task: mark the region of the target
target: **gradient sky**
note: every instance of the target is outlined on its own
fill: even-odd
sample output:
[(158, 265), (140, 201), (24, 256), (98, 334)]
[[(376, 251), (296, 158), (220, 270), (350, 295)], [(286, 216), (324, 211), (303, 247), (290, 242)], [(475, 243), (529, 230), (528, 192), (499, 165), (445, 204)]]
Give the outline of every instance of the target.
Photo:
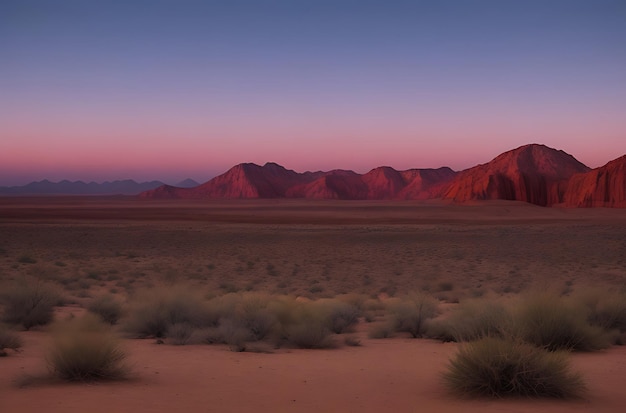
[(17, 185), (40, 179), (103, 180), (123, 179), (177, 181), (188, 176), (203, 182), (238, 163), (274, 161), (297, 171), (343, 168), (363, 172), (384, 164), (400, 169), (447, 166), (458, 170), (489, 161), (500, 153), (527, 143), (541, 143), (566, 151), (593, 168), (626, 153), (626, 0), (509, 1), (505, 0), (413, 1), (321, 0), (251, 1), (130, 1), (0, 0), (0, 185)]

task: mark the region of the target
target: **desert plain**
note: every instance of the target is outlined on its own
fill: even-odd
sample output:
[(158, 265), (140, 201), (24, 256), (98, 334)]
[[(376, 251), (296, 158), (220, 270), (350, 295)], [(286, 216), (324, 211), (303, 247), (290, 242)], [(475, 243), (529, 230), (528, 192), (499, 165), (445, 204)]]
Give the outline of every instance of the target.
[[(459, 205), (437, 201), (321, 201), (284, 200), (157, 201), (123, 197), (0, 198), (0, 289), (22, 278), (42, 280), (58, 288), (66, 300), (54, 309), (56, 320), (81, 315), (94, 297), (110, 293), (130, 307), (140, 291), (184, 285), (211, 296), (255, 292), (307, 300), (356, 295), (383, 303), (413, 291), (433, 296), (444, 313), (465, 300), (482, 297), (513, 301), (519, 295), (550, 289), (564, 296), (592, 288), (623, 289), (626, 284), (626, 214), (624, 209), (589, 208), (546, 208), (513, 201), (490, 201)], [(147, 412), (170, 411), (217, 412), (620, 412), (626, 408), (626, 346), (570, 355), (573, 369), (582, 374), (588, 388), (583, 397), (574, 400), (461, 398), (448, 393), (441, 377), (460, 344), (398, 334), (391, 338), (371, 339), (367, 331), (381, 321), (376, 314), (369, 320), (361, 319), (350, 335), (359, 346), (342, 345), (327, 349), (270, 348), (265, 351), (232, 352), (228, 345), (159, 345), (154, 338), (122, 338), (132, 375), (125, 381), (82, 383), (24, 379), (45, 376), (51, 326), (43, 326), (17, 332), (24, 342), (20, 350), (0, 359), (0, 412)]]

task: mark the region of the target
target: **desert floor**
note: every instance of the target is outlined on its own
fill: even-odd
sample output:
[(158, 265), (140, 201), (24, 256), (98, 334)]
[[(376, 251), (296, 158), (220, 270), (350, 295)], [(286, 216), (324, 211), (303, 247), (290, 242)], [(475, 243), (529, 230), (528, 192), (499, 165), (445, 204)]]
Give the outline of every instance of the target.
[[(184, 284), (215, 293), (258, 291), (314, 298), (354, 292), (383, 298), (414, 290), (429, 292), (447, 306), (466, 298), (484, 296), (508, 297), (537, 288), (555, 288), (564, 294), (591, 286), (622, 288), (626, 283), (626, 210), (613, 209), (549, 209), (511, 202), (494, 202), (460, 206), (433, 202), (285, 201), (156, 202), (122, 198), (0, 198), (0, 288), (23, 275), (37, 277), (59, 285), (72, 304), (57, 310), (59, 318), (80, 310), (93, 297), (105, 291), (131, 301), (134, 293), (150, 286)], [(133, 378), (127, 382), (91, 384), (40, 383), (20, 388), (16, 383), (25, 375), (38, 375), (46, 370), (44, 353), (50, 336), (46, 328), (20, 333), (25, 342), (22, 351), (0, 359), (0, 412), (149, 412), (160, 411), (271, 412), (402, 412), (475, 411), (486, 412), (565, 411), (620, 412), (626, 405), (626, 347), (614, 347), (601, 352), (572, 355), (572, 363), (584, 376), (590, 390), (582, 401), (515, 400), (459, 400), (445, 393), (439, 377), (458, 344), (400, 337), (380, 340), (367, 339), (365, 322), (357, 327), (362, 346), (323, 350), (279, 350), (272, 353), (233, 353), (224, 346), (182, 346), (156, 345), (154, 340), (124, 340), (133, 368)]]

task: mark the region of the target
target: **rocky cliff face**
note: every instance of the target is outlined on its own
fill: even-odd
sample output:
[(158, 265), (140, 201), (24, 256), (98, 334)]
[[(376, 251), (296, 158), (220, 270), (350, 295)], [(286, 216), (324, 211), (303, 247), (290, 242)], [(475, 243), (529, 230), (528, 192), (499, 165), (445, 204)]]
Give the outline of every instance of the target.
[(578, 174), (572, 176), (567, 185), (565, 192), (564, 205), (574, 207), (626, 207), (626, 155), (623, 156), (608, 163), (602, 167), (594, 169), (586, 173)]
[(567, 180), (576, 173), (586, 172), (590, 169), (567, 153), (550, 148), (543, 145), (531, 144), (503, 153), (488, 163), (471, 168), (460, 173), (443, 192), (443, 198), (450, 199), (459, 202), (475, 200), (483, 200), (498, 199), (523, 201), (542, 206), (548, 206), (562, 202)]
[(300, 174), (274, 163), (268, 163), (263, 166), (250, 163), (244, 163), (235, 166), (222, 175), (218, 176), (203, 184), (192, 188), (177, 188), (166, 185), (141, 194), (142, 198), (175, 199), (218, 199), (273, 198), (285, 197), (287, 189), (295, 185), (309, 182), (317, 177), (319, 173), (310, 173)]
[(543, 206), (559, 205), (577, 207), (626, 207), (626, 154), (602, 167), (592, 170), (567, 153), (543, 145), (531, 144), (503, 153), (488, 163), (476, 166), (458, 173), (446, 167), (435, 169), (414, 169), (398, 171), (390, 167), (376, 168), (363, 175), (347, 170), (298, 173), (274, 163), (268, 163), (262, 166), (250, 163), (240, 164), (221, 175), (201, 185), (191, 188), (179, 188), (165, 185), (141, 194), (143, 198), (168, 199), (287, 198), (365, 200), (422, 200), (440, 198), (461, 202), (480, 200), (516, 200)]

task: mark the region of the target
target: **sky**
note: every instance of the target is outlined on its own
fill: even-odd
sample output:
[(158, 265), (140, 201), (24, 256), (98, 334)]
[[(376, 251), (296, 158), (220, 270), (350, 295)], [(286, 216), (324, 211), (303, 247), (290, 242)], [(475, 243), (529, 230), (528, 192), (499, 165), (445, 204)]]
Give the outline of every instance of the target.
[(203, 182), (241, 162), (276, 162), (294, 171), (348, 169), (363, 173), (382, 164), (400, 169), (448, 166), (458, 171), (488, 161), (503, 152), (528, 143), (541, 143), (568, 152), (590, 167), (597, 167), (626, 153), (626, 0), (476, 0), (404, 1), (334, 0), (168, 1), (0, 0), (0, 185), (19, 185), (42, 179), (99, 181), (119, 179), (178, 181), (188, 177)]

